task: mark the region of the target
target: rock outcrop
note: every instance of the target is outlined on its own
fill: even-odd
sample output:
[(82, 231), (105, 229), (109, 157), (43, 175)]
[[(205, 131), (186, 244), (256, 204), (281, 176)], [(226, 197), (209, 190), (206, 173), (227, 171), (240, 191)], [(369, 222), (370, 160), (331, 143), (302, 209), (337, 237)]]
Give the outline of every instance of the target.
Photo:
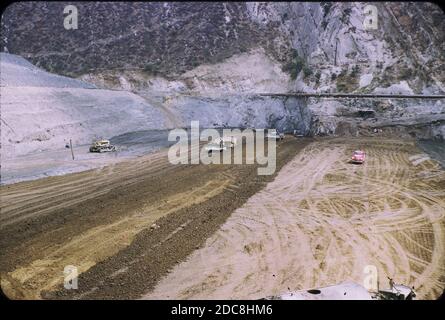
[[(252, 2), (223, 3), (187, 2), (166, 3), (46, 2), (12, 3), (4, 12), (1, 20), (2, 34), (0, 45), (3, 51), (21, 55), (35, 64), (55, 73), (74, 76), (114, 71), (133, 71), (175, 80), (181, 75), (202, 65), (220, 63), (231, 57), (261, 49), (271, 59), (277, 62), (292, 78), (283, 89), (294, 88), (302, 90), (348, 92), (369, 92), (405, 82), (412, 91), (418, 93), (426, 92), (437, 93), (445, 91), (445, 21), (443, 12), (436, 5), (429, 3), (373, 3), (377, 10), (377, 29), (366, 29), (362, 22), (368, 17), (364, 10), (369, 3), (260, 3)], [(63, 8), (72, 3), (78, 8), (78, 30), (65, 30), (63, 26)], [(230, 86), (230, 76), (221, 72), (220, 76), (228, 81), (221, 86)]]
[[(47, 110), (47, 119), (72, 112), (70, 126), (88, 125), (82, 144), (94, 134), (111, 135), (137, 130), (187, 127), (191, 120), (199, 120), (203, 126), (234, 127), (275, 127), (280, 130), (302, 134), (326, 135), (371, 134), (382, 131), (425, 138), (444, 138), (444, 100), (279, 98), (259, 96), (259, 93), (311, 92), (437, 94), (445, 94), (445, 21), (443, 12), (436, 5), (429, 3), (372, 3), (377, 10), (377, 29), (364, 28), (366, 3), (240, 3), (182, 3), (24, 2), (11, 4), (2, 15), (0, 46), (3, 51), (20, 55), (39, 67), (51, 72), (77, 79), (63, 78), (63, 88), (52, 87), (46, 82), (56, 78), (34, 68), (32, 73), (8, 63), (2, 66), (2, 103), (2, 121), (22, 123), (35, 120), (22, 106), (33, 104), (28, 108)], [(17, 141), (34, 141), (36, 136), (58, 135), (59, 130), (68, 130), (65, 122), (59, 129), (38, 129), (11, 139), (6, 123), (7, 140), (2, 140), (3, 146), (17, 145)], [(69, 4), (78, 7), (78, 30), (65, 30), (63, 9)], [(123, 124), (113, 129), (100, 125), (111, 119)], [(122, 112), (126, 117), (117, 119), (102, 114)], [(28, 73), (25, 83), (20, 83), (21, 71)], [(41, 88), (23, 91), (22, 86), (37, 86)], [(21, 121), (18, 117), (20, 111), (25, 114)]]

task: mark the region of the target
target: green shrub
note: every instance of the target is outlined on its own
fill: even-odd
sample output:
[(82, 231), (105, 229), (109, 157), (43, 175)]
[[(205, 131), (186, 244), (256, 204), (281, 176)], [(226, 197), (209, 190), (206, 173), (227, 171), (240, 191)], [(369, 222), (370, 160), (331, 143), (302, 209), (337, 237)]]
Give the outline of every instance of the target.
[(153, 72), (154, 70), (154, 66), (151, 64), (149, 64), (147, 65), (142, 69), (146, 72)]
[(345, 8), (343, 12), (341, 17), (340, 18), (341, 22), (343, 23), (347, 23), (349, 19), (350, 15), (352, 11), (352, 9), (350, 8)]
[(359, 71), (359, 67), (360, 66), (356, 65), (352, 68), (351, 75), (353, 77), (354, 77), (358, 75)]
[(352, 69), (350, 73), (347, 72), (347, 69), (343, 69), (340, 74), (336, 77), (336, 82), (337, 92), (341, 92), (345, 93), (352, 92), (358, 88), (358, 77), (357, 77), (359, 70), (358, 66), (357, 66)]
[(400, 79), (402, 80), (406, 80), (410, 79), (414, 75), (411, 69), (407, 68), (403, 68), (405, 69), (400, 70)]
[(345, 83), (341, 82), (337, 82), (336, 86), (337, 88), (337, 92), (342, 92), (344, 93), (348, 91), (347, 89), (348, 89), (347, 85)]
[(157, 75), (159, 74), (159, 70), (157, 66), (152, 64), (147, 64), (147, 66), (146, 64), (144, 68), (143, 66), (143, 71), (149, 74), (153, 75)]
[(330, 2), (326, 2), (322, 4), (323, 10), (323, 18), (327, 18), (326, 17), (330, 10), (333, 4)]
[(326, 29), (328, 22), (325, 20), (324, 19), (321, 23), (321, 25), (324, 31)]
[(284, 65), (282, 69), (285, 73), (286, 72), (290, 74), (292, 80), (295, 80), (298, 76), (301, 71), (305, 68), (305, 63), (303, 59), (299, 56), (297, 50), (293, 48), (292, 53), (292, 60)]
[(321, 75), (320, 71), (316, 71), (318, 72), (315, 74), (316, 83), (318, 84), (320, 80), (321, 76)]
[(307, 77), (311, 75), (312, 75), (312, 71), (309, 66), (305, 65), (303, 67), (303, 73), (305, 77)]

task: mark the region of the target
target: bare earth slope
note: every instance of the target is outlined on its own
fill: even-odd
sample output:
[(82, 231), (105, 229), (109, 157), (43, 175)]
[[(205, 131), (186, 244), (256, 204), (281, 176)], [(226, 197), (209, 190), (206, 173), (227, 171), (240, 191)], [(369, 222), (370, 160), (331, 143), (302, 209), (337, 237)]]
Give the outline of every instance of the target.
[[(395, 140), (359, 139), (346, 140), (338, 139), (310, 144), (281, 170), (273, 182), (269, 183), (266, 188), (249, 199), (244, 206), (236, 210), (222, 227), (206, 243), (205, 247), (193, 253), (186, 262), (179, 264), (145, 299), (225, 299), (252, 299), (299, 289), (324, 286), (347, 280), (363, 283), (365, 265), (374, 265), (379, 269), (380, 284), (386, 284), (386, 276), (415, 287), (421, 299), (438, 298), (445, 285), (445, 172), (410, 142)], [(348, 164), (347, 160), (354, 148), (366, 148), (368, 159), (363, 166)]]
[[(306, 141), (288, 137), (278, 147), (277, 174), (275, 178), (257, 176), (255, 166), (173, 166), (168, 164), (164, 151), (97, 170), (21, 183), (1, 187), (0, 267), (2, 287), (11, 298), (95, 299), (102, 298), (196, 299), (209, 298), (259, 298), (292, 290), (329, 285), (346, 280), (363, 282), (365, 265), (374, 265), (379, 269), (380, 284), (385, 285), (386, 276), (415, 287), (421, 299), (437, 298), (445, 286), (445, 222), (445, 170), (416, 147), (414, 141), (389, 140), (372, 138), (319, 140), (308, 145)], [(79, 290), (63, 290), (63, 269), (67, 264), (79, 267)], [(347, 164), (350, 153), (357, 148), (365, 148), (368, 158), (363, 166)]]
[[(106, 298), (120, 299), (137, 298), (150, 289), (176, 264), (184, 259), (214, 233), (233, 211), (271, 180), (273, 176), (257, 176), (257, 165), (170, 165), (166, 150), (143, 157), (111, 165), (102, 169), (1, 186), (0, 245), (0, 272), (2, 288), (10, 298), (80, 298), (91, 299)], [(278, 145), (277, 156), (277, 171), (308, 143), (308, 139), (296, 139), (290, 137)], [(78, 290), (67, 291), (63, 289), (63, 271), (66, 265), (76, 265), (80, 274)], [(154, 222), (160, 227), (151, 228)]]
[(20, 156), (32, 153), (39, 153), (43, 150), (63, 150), (67, 142), (71, 139), (74, 146), (91, 143), (93, 139), (100, 137), (111, 137), (131, 131), (165, 128), (164, 113), (137, 95), (124, 91), (98, 89), (88, 83), (46, 72), (38, 68), (19, 56), (1, 53), (0, 58), (1, 127), (2, 159), (15, 159)]

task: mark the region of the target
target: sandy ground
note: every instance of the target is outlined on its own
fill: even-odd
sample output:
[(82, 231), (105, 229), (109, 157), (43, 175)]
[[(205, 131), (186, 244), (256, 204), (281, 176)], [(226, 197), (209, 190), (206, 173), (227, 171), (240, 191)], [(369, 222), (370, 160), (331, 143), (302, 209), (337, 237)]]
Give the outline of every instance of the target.
[(2, 157), (1, 162), (1, 185), (33, 180), (50, 176), (61, 175), (100, 168), (139, 157), (164, 149), (174, 143), (168, 141), (168, 130), (143, 130), (145, 131), (131, 132), (111, 138), (111, 142), (116, 148), (116, 152), (98, 153), (89, 153), (90, 144), (80, 145), (73, 145), (74, 161), (70, 148), (65, 148), (63, 143), (58, 149), (50, 150), (45, 150), (11, 158)]
[[(445, 170), (415, 147), (415, 143), (397, 140), (365, 139), (334, 139), (310, 144), (280, 171), (275, 180), (237, 209), (215, 234), (207, 240), (204, 247), (196, 251), (184, 262), (178, 265), (156, 287), (153, 291), (145, 295), (144, 299), (252, 299), (279, 294), (289, 291), (331, 285), (347, 280), (363, 283), (365, 276), (364, 269), (365, 265), (375, 265), (379, 272), (380, 285), (385, 288), (388, 275), (397, 282), (416, 287), (419, 299), (431, 299), (439, 297), (445, 286)], [(351, 153), (355, 148), (364, 148), (368, 154), (365, 165), (354, 165), (347, 162)]]
[(72, 159), (71, 150), (66, 148), (57, 150), (45, 151), (31, 154), (10, 159), (2, 159), (1, 164), (1, 174), (2, 172), (1, 182), (3, 185), (26, 181), (33, 180), (50, 176), (61, 175), (89, 170), (106, 166), (126, 159), (123, 155), (118, 155), (118, 152), (110, 153), (89, 153), (89, 145), (75, 146), (73, 150), (75, 156), (75, 160)]
[[(64, 299), (137, 298), (152, 288), (172, 268), (204, 243), (232, 213), (274, 177), (257, 175), (257, 165), (171, 165), (167, 159), (167, 150), (131, 160), (110, 165), (100, 169), (1, 186), (0, 245), (0, 267), (2, 288), (9, 297), (19, 299), (60, 298)], [(277, 169), (289, 161), (301, 148), (308, 144), (309, 140), (290, 137), (279, 144), (277, 154)], [(63, 270), (66, 265), (75, 265), (80, 273), (78, 290), (68, 291), (63, 289)]]
[[(165, 150), (135, 159), (109, 165), (100, 169), (1, 186), (0, 245), (0, 271), (2, 288), (9, 297), (17, 299), (127, 299), (258, 298), (295, 290), (328, 285), (347, 280), (362, 282), (364, 265), (376, 265), (383, 285), (388, 275), (398, 282), (415, 286), (421, 299), (438, 298), (445, 286), (445, 222), (445, 171), (410, 141), (374, 139), (333, 139), (312, 141), (288, 137), (278, 144), (277, 174), (273, 176), (257, 176), (257, 165), (191, 165), (173, 166), (168, 163)], [(63, 268), (68, 265), (75, 265), (80, 273), (78, 290), (64, 290), (63, 285)], [(368, 158), (364, 166), (346, 163), (355, 148), (365, 148)]]

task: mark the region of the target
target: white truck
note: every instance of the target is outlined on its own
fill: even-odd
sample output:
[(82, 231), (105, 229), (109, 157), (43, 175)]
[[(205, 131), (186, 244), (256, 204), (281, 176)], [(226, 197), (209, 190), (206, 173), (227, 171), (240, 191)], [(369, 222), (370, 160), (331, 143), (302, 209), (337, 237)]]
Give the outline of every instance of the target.
[(267, 136), (268, 140), (269, 139), (281, 140), (284, 139), (284, 134), (282, 133), (277, 132), (279, 131), (274, 130), (272, 131), (268, 131)]
[(221, 138), (216, 139), (205, 146), (205, 150), (209, 152), (209, 153), (214, 152), (219, 152), (227, 150), (227, 148), (234, 148), (237, 143), (237, 141), (236, 137), (232, 136), (224, 136)]

